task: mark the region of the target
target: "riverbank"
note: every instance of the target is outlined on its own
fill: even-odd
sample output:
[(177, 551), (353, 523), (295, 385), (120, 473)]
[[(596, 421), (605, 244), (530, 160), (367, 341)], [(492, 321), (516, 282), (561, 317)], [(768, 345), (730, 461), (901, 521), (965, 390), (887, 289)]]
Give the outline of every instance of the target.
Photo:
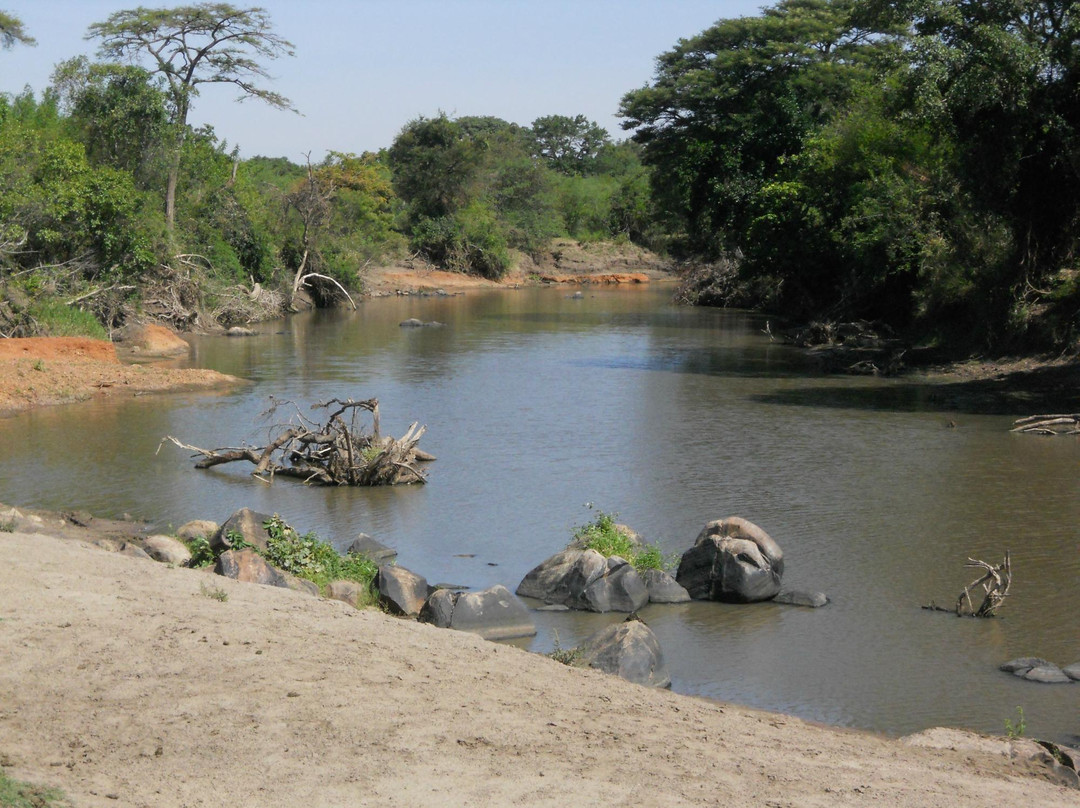
[[(0, 766), (17, 779), (62, 788), (77, 806), (286, 805), (565, 805), (569, 799), (584, 805), (710, 806), (722, 803), (797, 806), (863, 805), (871, 801), (892, 806), (1076, 805), (1076, 792), (1050, 783), (1041, 767), (1008, 758), (1008, 742), (961, 733), (937, 733), (936, 748), (810, 724), (794, 718), (642, 688), (593, 671), (573, 669), (515, 648), (281, 589), (238, 583), (198, 570), (178, 569), (90, 546), (96, 529), (43, 513), (35, 532), (0, 532), (0, 658)], [(101, 523), (101, 530), (126, 531), (125, 523)]]

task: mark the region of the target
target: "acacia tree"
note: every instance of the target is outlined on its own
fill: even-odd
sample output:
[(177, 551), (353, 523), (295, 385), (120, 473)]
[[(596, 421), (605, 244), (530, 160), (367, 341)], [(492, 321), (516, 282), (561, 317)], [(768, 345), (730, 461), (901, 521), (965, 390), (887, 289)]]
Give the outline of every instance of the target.
[(11, 48), (14, 44), (19, 43), (33, 46), (38, 43), (25, 32), (22, 21), (18, 17), (6, 12), (0, 11), (0, 47), (7, 49)]
[(270, 76), (259, 60), (275, 59), (282, 55), (294, 55), (291, 43), (273, 32), (268, 14), (260, 7), (239, 9), (227, 3), (207, 3), (158, 9), (138, 8), (116, 12), (103, 22), (91, 24), (86, 39), (101, 39), (99, 53), (103, 58), (135, 61), (142, 57), (151, 63), (150, 71), (165, 78), (173, 132), (172, 151), (166, 187), (166, 219), (171, 230), (175, 221), (175, 198), (182, 149), (187, 131), (187, 120), (191, 104), (202, 84), (232, 84), (240, 89), (239, 100), (255, 97), (277, 108), (292, 110), (291, 102), (283, 96), (259, 86), (255, 82)]

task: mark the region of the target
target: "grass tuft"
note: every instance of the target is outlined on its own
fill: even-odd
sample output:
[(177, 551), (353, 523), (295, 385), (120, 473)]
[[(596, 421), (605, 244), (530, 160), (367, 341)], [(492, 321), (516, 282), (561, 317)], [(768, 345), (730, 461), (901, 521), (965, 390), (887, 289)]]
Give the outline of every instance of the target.
[(649, 569), (663, 570), (672, 566), (671, 559), (665, 558), (659, 546), (654, 544), (642, 545), (636, 542), (615, 523), (616, 515), (598, 511), (597, 518), (592, 522), (576, 528), (573, 539), (582, 543), (585, 549), (593, 549), (605, 557), (618, 556), (625, 559), (641, 573)]
[(4, 808), (66, 808), (71, 805), (61, 792), (55, 789), (38, 786), (12, 779), (0, 768), (0, 805)]

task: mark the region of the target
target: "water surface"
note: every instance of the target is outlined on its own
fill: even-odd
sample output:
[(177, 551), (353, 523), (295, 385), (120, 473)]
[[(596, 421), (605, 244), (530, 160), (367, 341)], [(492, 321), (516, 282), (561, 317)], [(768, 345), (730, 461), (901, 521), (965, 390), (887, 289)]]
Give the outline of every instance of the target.
[[(242, 505), (283, 515), (290, 523), (343, 546), (362, 530), (399, 549), (399, 563), (436, 581), (481, 588), (501, 583), (513, 589), (531, 567), (566, 544), (574, 526), (593, 518), (585, 503), (610, 511), (673, 554), (688, 548), (706, 520), (739, 514), (763, 526), (785, 550), (785, 584), (826, 591), (833, 603), (818, 611), (768, 604), (651, 606), (643, 613), (664, 647), (676, 691), (790, 712), (810, 719), (898, 734), (943, 724), (999, 733), (1022, 704), (1031, 734), (1065, 741), (1080, 731), (1080, 685), (1043, 687), (997, 672), (1003, 660), (1033, 653), (1065, 665), (1080, 660), (1080, 560), (1077, 440), (1009, 435), (1010, 416), (938, 410), (940, 395), (892, 380), (820, 376), (803, 353), (770, 340), (763, 318), (746, 313), (673, 307), (666, 288), (588, 290), (581, 300), (560, 289), (477, 292), (450, 298), (402, 298), (367, 301), (355, 312), (316, 313), (265, 326), (251, 339), (197, 338), (191, 363), (248, 378), (253, 385), (224, 393), (142, 397), (51, 408), (0, 421), (0, 502), (145, 517), (165, 527), (196, 518), (222, 520)], [(166, 433), (205, 448), (263, 441), (270, 396), (302, 406), (335, 397), (379, 398), (384, 429), (400, 435), (414, 419), (429, 427), (421, 445), (438, 456), (428, 486), (387, 489), (308, 488), (286, 479), (266, 488), (238, 464), (197, 472), (182, 450), (157, 444)], [(1014, 587), (999, 620), (964, 620), (919, 609), (930, 600), (950, 604), (976, 573), (963, 567), (968, 555), (997, 562), (1008, 549), (1013, 553)], [(534, 650), (568, 647), (620, 616), (538, 613)], [(446, 323), (444, 328), (402, 329), (397, 323), (409, 317)]]

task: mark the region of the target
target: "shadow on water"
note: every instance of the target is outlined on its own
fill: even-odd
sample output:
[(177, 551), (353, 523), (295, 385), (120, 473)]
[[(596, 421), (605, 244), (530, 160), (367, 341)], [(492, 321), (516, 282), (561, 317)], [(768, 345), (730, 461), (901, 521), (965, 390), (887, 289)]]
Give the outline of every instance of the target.
[(817, 408), (846, 408), (906, 412), (929, 411), (951, 411), (969, 414), (1032, 414), (1046, 412), (1075, 412), (1080, 410), (1080, 375), (1077, 368), (1056, 367), (1000, 375), (995, 378), (949, 382), (899, 382), (870, 386), (836, 385), (817, 387), (803, 387), (753, 394), (749, 400), (764, 404), (798, 406)]

